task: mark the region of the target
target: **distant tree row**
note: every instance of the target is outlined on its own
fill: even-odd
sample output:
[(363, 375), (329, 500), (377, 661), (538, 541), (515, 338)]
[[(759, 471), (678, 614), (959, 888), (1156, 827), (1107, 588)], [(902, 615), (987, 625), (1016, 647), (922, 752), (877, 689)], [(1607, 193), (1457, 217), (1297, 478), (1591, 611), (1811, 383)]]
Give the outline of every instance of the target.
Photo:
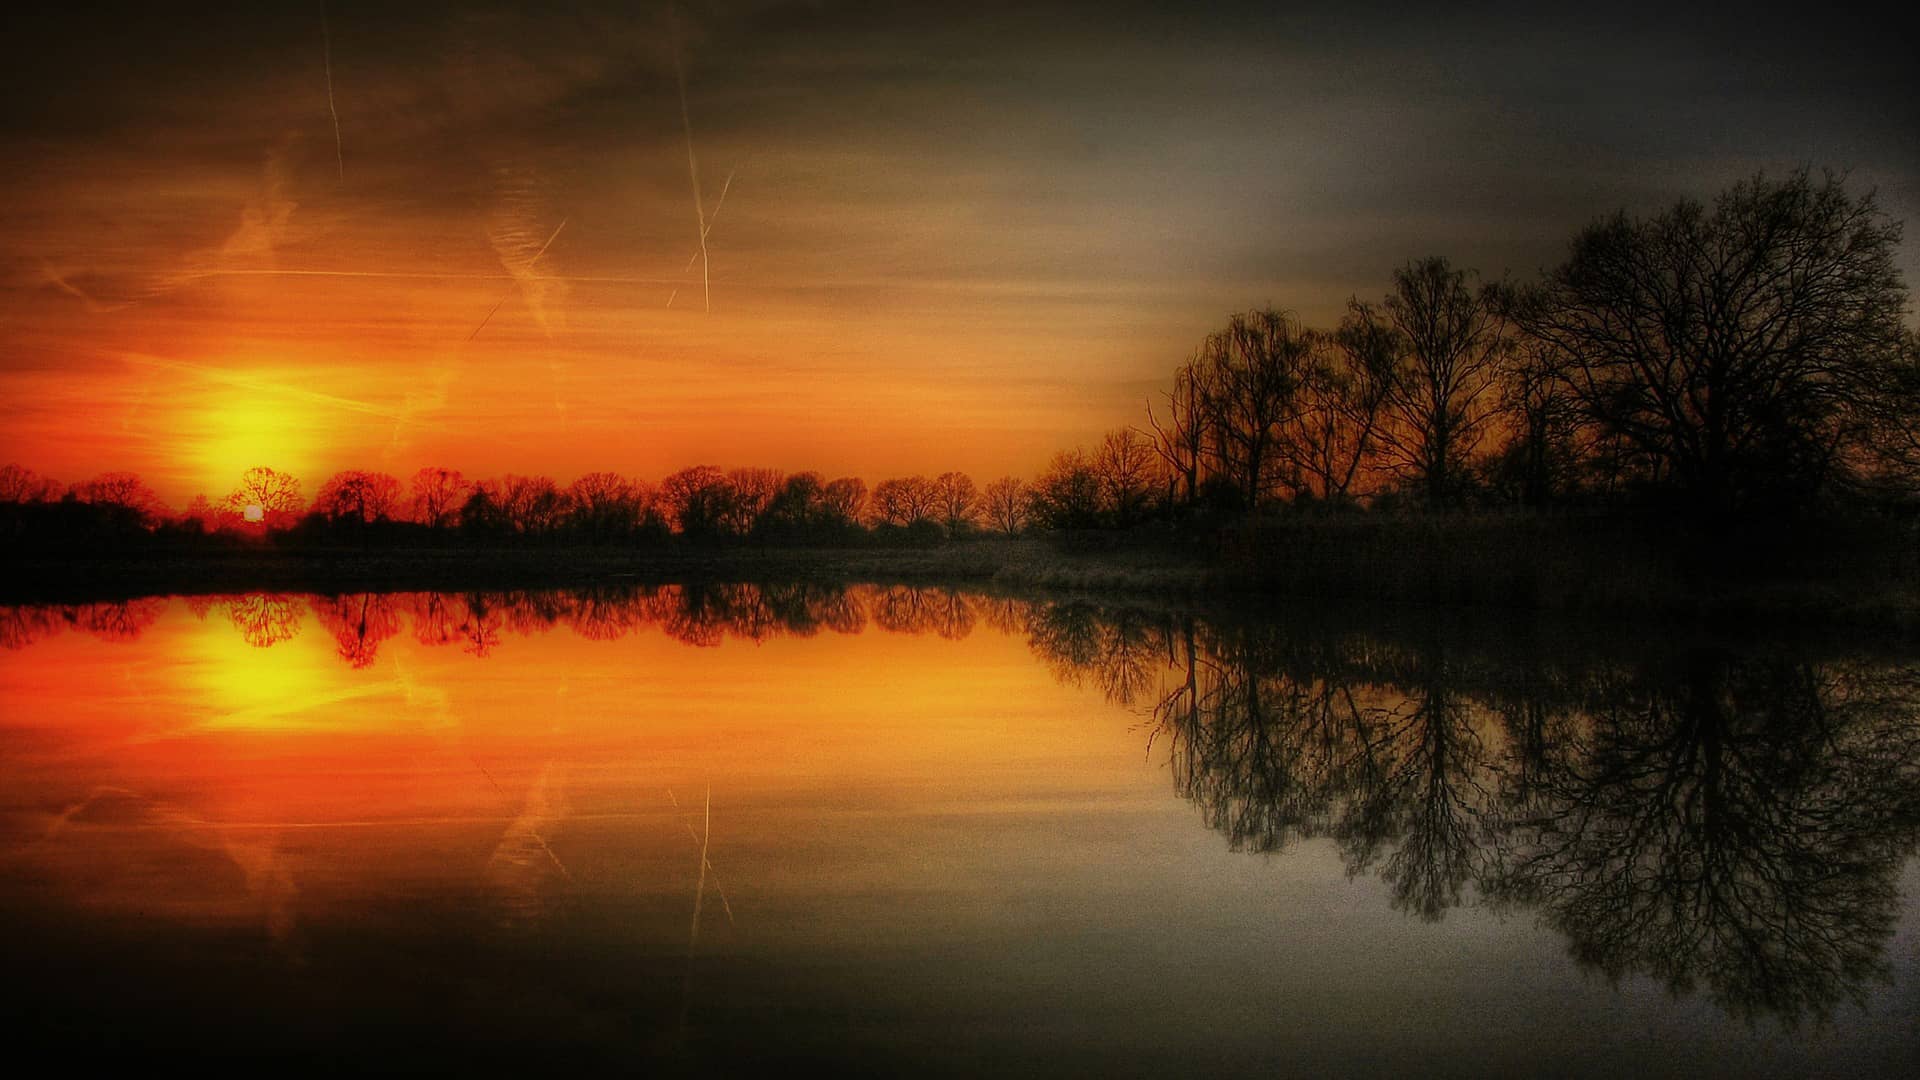
[(33, 523), (36, 532), (77, 532), (110, 537), (157, 531), (183, 535), (289, 534), (307, 539), (385, 541), (423, 533), (487, 542), (547, 541), (596, 544), (632, 543), (677, 534), (699, 541), (750, 539), (779, 543), (838, 543), (878, 534), (925, 541), (980, 532), (1019, 533), (1028, 522), (1028, 488), (1015, 477), (1001, 478), (982, 491), (962, 472), (895, 478), (879, 482), (871, 492), (857, 476), (826, 480), (818, 472), (697, 466), (674, 473), (656, 485), (607, 471), (588, 473), (565, 485), (543, 475), (514, 475), (470, 481), (456, 469), (423, 467), (404, 483), (388, 473), (355, 469), (335, 473), (309, 503), (297, 478), (267, 467), (248, 469), (232, 492), (217, 500), (197, 495), (183, 513), (172, 514), (146, 484), (131, 473), (108, 473), (66, 488), (17, 464), (0, 467), (0, 505), (14, 534)]

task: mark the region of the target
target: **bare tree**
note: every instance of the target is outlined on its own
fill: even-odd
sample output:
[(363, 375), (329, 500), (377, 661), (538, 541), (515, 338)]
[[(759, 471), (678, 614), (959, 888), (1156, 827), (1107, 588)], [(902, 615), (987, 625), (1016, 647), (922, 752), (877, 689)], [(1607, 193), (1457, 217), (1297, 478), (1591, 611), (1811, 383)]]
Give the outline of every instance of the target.
[(1125, 527), (1135, 524), (1143, 517), (1157, 481), (1154, 471), (1155, 456), (1152, 444), (1140, 433), (1130, 428), (1123, 428), (1107, 433), (1093, 463), (1098, 475), (1103, 503), (1117, 525)]
[(1276, 467), (1281, 429), (1298, 415), (1300, 390), (1311, 355), (1309, 337), (1297, 319), (1288, 313), (1267, 308), (1232, 316), (1226, 329), (1210, 337), (1206, 348), (1217, 375), (1207, 413), (1213, 421), (1212, 453), (1220, 470), (1250, 508), (1259, 505), (1270, 492)]
[(1911, 399), (1882, 417), (1887, 389), (1900, 383), (1907, 295), (1894, 259), (1901, 226), (1880, 214), (1872, 194), (1854, 199), (1832, 175), (1816, 184), (1803, 169), (1777, 182), (1758, 176), (1723, 193), (1712, 210), (1688, 200), (1647, 221), (1616, 214), (1590, 226), (1576, 238), (1568, 259), (1513, 305), (1523, 329), (1556, 351), (1562, 376), (1590, 419), (1640, 450), (1652, 465), (1710, 515), (1741, 508), (1761, 496), (1807, 498), (1876, 452), (1875, 432), (1910, 427), (1918, 415)]
[(414, 521), (433, 529), (445, 529), (453, 524), (467, 492), (466, 480), (458, 470), (430, 466), (418, 470), (410, 480), (411, 508)]
[(734, 513), (731, 506), (737, 496), (726, 475), (713, 466), (695, 466), (672, 474), (662, 481), (660, 494), (663, 506), (673, 526), (688, 537), (709, 538), (725, 534)]
[(759, 522), (761, 528), (789, 536), (802, 535), (823, 523), (825, 515), (823, 500), (825, 482), (818, 472), (802, 471), (787, 476)]
[(278, 527), (291, 523), (304, 509), (305, 505), (297, 478), (265, 466), (257, 466), (246, 470), (235, 490), (226, 498), (226, 506), (229, 511), (247, 521)]
[(1577, 401), (1560, 375), (1557, 356), (1545, 342), (1524, 336), (1513, 343), (1501, 382), (1499, 403), (1508, 427), (1507, 442), (1494, 465), (1493, 478), (1512, 500), (1529, 507), (1542, 507), (1579, 484), (1583, 457), (1593, 458), (1581, 444), (1586, 435)]
[(866, 510), (867, 494), (865, 482), (856, 477), (843, 477), (827, 482), (822, 493), (823, 507), (834, 523), (843, 526), (853, 526), (862, 520)]
[(938, 515), (951, 535), (957, 535), (974, 524), (978, 514), (979, 495), (972, 478), (958, 471), (940, 474), (934, 481)]
[(740, 536), (750, 532), (772, 502), (783, 482), (785, 476), (778, 470), (767, 468), (737, 468), (728, 472), (727, 477), (735, 495), (725, 519), (730, 531)]
[(552, 478), (544, 476), (523, 476), (510, 474), (504, 478), (501, 489), (501, 505), (506, 519), (515, 533), (524, 536), (540, 536), (552, 533), (564, 521), (569, 509), (569, 499)]
[(1282, 431), (1281, 449), (1296, 498), (1307, 497), (1336, 503), (1346, 501), (1375, 453), (1383, 412), (1395, 386), (1401, 352), (1399, 337), (1371, 306), (1357, 300), (1350, 300), (1348, 311), (1336, 333), (1313, 335), (1313, 358), (1304, 375), (1298, 418)]
[(884, 480), (875, 486), (870, 501), (871, 511), (876, 523), (904, 527), (937, 519), (939, 503), (938, 492), (934, 483), (923, 476), (914, 476)]
[(1217, 371), (1212, 365), (1210, 352), (1204, 346), (1175, 372), (1172, 390), (1162, 392), (1162, 407), (1157, 410), (1149, 400), (1148, 419), (1154, 438), (1153, 448), (1165, 466), (1169, 501), (1191, 504), (1196, 500), (1206, 459), (1209, 434), (1213, 422), (1210, 410), (1219, 395), (1216, 387)]
[(1394, 273), (1395, 288), (1385, 302), (1387, 316), (1405, 347), (1403, 365), (1386, 400), (1392, 422), (1380, 428), (1381, 441), (1398, 470), (1422, 492), (1430, 505), (1446, 505), (1456, 497), (1494, 411), (1493, 393), (1508, 337), (1494, 290), (1473, 287), (1474, 271), (1453, 269), (1444, 257), (1431, 257), (1407, 264)]
[(1016, 477), (1006, 476), (989, 483), (984, 494), (983, 507), (988, 523), (994, 528), (1010, 536), (1017, 534), (1026, 526), (1028, 512), (1029, 493), (1026, 484)]
[(58, 499), (61, 489), (56, 482), (18, 464), (8, 464), (0, 467), (0, 503), (52, 502)]
[(1049, 466), (1032, 484), (1029, 494), (1029, 516), (1046, 527), (1058, 529), (1088, 529), (1098, 525), (1103, 502), (1099, 472), (1084, 451), (1077, 449), (1057, 453)]
[(643, 509), (641, 493), (633, 482), (611, 471), (596, 471), (579, 476), (568, 488), (569, 519), (574, 528), (596, 543), (631, 536), (640, 525)]
[(399, 500), (400, 485), (397, 479), (387, 474), (362, 470), (345, 470), (334, 475), (323, 484), (316, 497), (313, 509), (335, 521), (353, 521), (363, 525), (390, 519)]
[(116, 471), (103, 473), (72, 487), (71, 494), (78, 502), (98, 507), (123, 516), (132, 524), (143, 526), (152, 524), (164, 511), (158, 495), (133, 472)]

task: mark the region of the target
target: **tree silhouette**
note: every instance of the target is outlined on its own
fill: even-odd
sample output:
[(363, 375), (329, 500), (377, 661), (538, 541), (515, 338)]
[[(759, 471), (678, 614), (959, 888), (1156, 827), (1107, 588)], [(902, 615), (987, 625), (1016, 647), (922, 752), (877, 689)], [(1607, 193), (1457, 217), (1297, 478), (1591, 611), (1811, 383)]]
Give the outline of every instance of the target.
[(822, 492), (822, 502), (830, 521), (843, 528), (851, 528), (863, 520), (866, 512), (867, 492), (865, 483), (857, 477), (844, 477), (828, 482)]
[(1284, 426), (1296, 420), (1300, 407), (1299, 395), (1311, 362), (1312, 337), (1294, 316), (1270, 307), (1231, 316), (1227, 327), (1208, 339), (1206, 359), (1214, 371), (1212, 386), (1214, 397), (1206, 409), (1215, 431), (1209, 447), (1217, 472), (1248, 508), (1257, 507), (1271, 491)]
[(338, 656), (356, 670), (369, 667), (377, 660), (379, 645), (400, 632), (400, 619), (397, 600), (392, 594), (363, 593), (319, 598), (314, 599), (314, 612), (322, 627), (335, 638)]
[(1150, 440), (1131, 428), (1124, 428), (1107, 433), (1095, 459), (1102, 500), (1114, 523), (1122, 528), (1137, 524), (1144, 516), (1159, 480), (1155, 472), (1155, 457)]
[(66, 624), (58, 608), (48, 605), (0, 605), (0, 648), (11, 650), (23, 649), (58, 633)]
[(503, 478), (500, 490), (500, 506), (506, 520), (516, 535), (530, 538), (550, 535), (564, 522), (571, 508), (567, 493), (561, 490), (552, 478), (544, 476), (509, 475)]
[(135, 474), (128, 472), (106, 472), (73, 486), (70, 493), (75, 502), (94, 508), (104, 516), (102, 522), (107, 528), (117, 530), (142, 529), (153, 525), (164, 511), (157, 495)]
[(571, 525), (594, 544), (632, 537), (640, 528), (647, 515), (652, 512), (651, 499), (647, 499), (639, 486), (615, 473), (602, 471), (585, 474), (569, 485), (566, 495)]
[[(252, 521), (270, 528), (282, 528), (292, 523), (304, 509), (305, 504), (301, 494), (299, 481), (294, 477), (265, 466), (256, 466), (244, 472), (237, 486), (226, 498), (224, 506), (228, 512), (243, 520)], [(257, 507), (257, 518), (248, 511)]]
[(1359, 716), (1361, 750), (1356, 762), (1355, 797), (1336, 829), (1351, 872), (1361, 872), (1380, 862), (1382, 878), (1392, 887), (1395, 905), (1433, 921), (1461, 902), (1463, 887), (1488, 873), (1488, 852), (1482, 843), (1491, 801), (1491, 768), (1485, 745), (1472, 721), (1473, 708), (1456, 692), (1441, 643), (1431, 642), (1421, 651), (1418, 681), (1413, 692), (1397, 705), (1362, 711)]
[(661, 498), (664, 509), (680, 532), (688, 537), (708, 539), (726, 534), (737, 515), (733, 509), (737, 494), (727, 476), (713, 466), (696, 466), (671, 474), (661, 483)]
[(1709, 514), (1740, 509), (1762, 498), (1806, 498), (1875, 452), (1874, 431), (1912, 426), (1920, 399), (1888, 393), (1902, 384), (1907, 295), (1893, 256), (1901, 228), (1881, 215), (1871, 194), (1855, 199), (1831, 176), (1816, 184), (1804, 169), (1776, 182), (1759, 176), (1724, 192), (1712, 210), (1688, 200), (1646, 221), (1618, 214), (1589, 226), (1575, 239), (1569, 257), (1537, 287), (1521, 290), (1512, 307), (1521, 326), (1552, 349), (1560, 377), (1590, 421), (1630, 442), (1650, 462), (1651, 479), (1674, 482)]
[(131, 642), (156, 622), (168, 605), (167, 597), (146, 597), (119, 601), (97, 602), (72, 606), (64, 610), (65, 619), (79, 631), (104, 641)]
[(1282, 429), (1279, 444), (1295, 499), (1307, 498), (1336, 503), (1346, 502), (1377, 450), (1388, 402), (1398, 386), (1402, 351), (1401, 338), (1371, 306), (1353, 299), (1337, 333), (1313, 336), (1313, 359), (1304, 372), (1297, 418)]
[(1032, 519), (1049, 528), (1062, 529), (1087, 529), (1099, 526), (1103, 502), (1099, 472), (1083, 451), (1076, 449), (1057, 454), (1046, 470), (1035, 479), (1029, 493), (1029, 513)]
[(57, 500), (62, 488), (58, 483), (18, 464), (10, 463), (0, 467), (0, 503), (42, 503)]
[(234, 598), (226, 604), (229, 619), (248, 644), (258, 648), (265, 648), (297, 636), (306, 610), (300, 599), (290, 595), (257, 593)]
[(362, 526), (391, 519), (398, 505), (400, 494), (400, 482), (388, 474), (363, 470), (344, 470), (329, 478), (321, 487), (314, 501), (313, 511), (326, 515), (333, 522), (348, 522)]
[(1162, 392), (1162, 404), (1158, 409), (1149, 401), (1148, 422), (1154, 434), (1153, 449), (1164, 465), (1169, 486), (1168, 499), (1191, 505), (1198, 499), (1200, 482), (1205, 471), (1214, 425), (1213, 408), (1220, 398), (1213, 352), (1205, 345), (1175, 372), (1172, 389)]
[(951, 535), (958, 535), (974, 526), (979, 510), (979, 494), (971, 477), (959, 472), (948, 472), (940, 475), (933, 481), (939, 519)]
[(409, 481), (410, 508), (413, 520), (432, 529), (441, 530), (449, 528), (457, 523), (460, 508), (467, 495), (467, 485), (460, 471), (442, 467), (429, 466), (419, 469)]
[(936, 521), (940, 512), (940, 493), (934, 482), (923, 476), (914, 476), (884, 480), (874, 486), (869, 502), (874, 521), (879, 524), (905, 528), (921, 523)]
[(1809, 664), (1776, 657), (1741, 658), (1699, 649), (1676, 659), (1669, 669), (1645, 671), (1597, 688), (1597, 720), (1585, 737), (1564, 747), (1533, 785), (1515, 794), (1519, 819), (1497, 891), (1508, 900), (1542, 907), (1545, 920), (1569, 936), (1575, 957), (1613, 977), (1644, 972), (1681, 994), (1702, 984), (1718, 1004), (1736, 1014), (1820, 1018), (1885, 972), (1881, 954), (1898, 912), (1897, 872), (1920, 827), (1920, 737), (1912, 725), (1920, 688), (1913, 671)]
[(1385, 313), (1403, 347), (1402, 365), (1384, 402), (1392, 421), (1379, 429), (1380, 441), (1394, 465), (1431, 505), (1444, 506), (1454, 501), (1468, 476), (1468, 467), (1496, 413), (1494, 391), (1509, 338), (1495, 289), (1473, 288), (1474, 271), (1454, 269), (1445, 258), (1433, 257), (1412, 262), (1394, 272), (1394, 291), (1385, 299)]
[(1008, 476), (992, 481), (985, 490), (982, 506), (987, 521), (991, 527), (1009, 536), (1018, 534), (1027, 524), (1029, 493), (1026, 486), (1019, 478)]
[(770, 506), (778, 493), (784, 480), (784, 475), (778, 470), (767, 468), (738, 468), (728, 472), (727, 477), (733, 496), (723, 517), (727, 531), (734, 535), (745, 535), (751, 532)]

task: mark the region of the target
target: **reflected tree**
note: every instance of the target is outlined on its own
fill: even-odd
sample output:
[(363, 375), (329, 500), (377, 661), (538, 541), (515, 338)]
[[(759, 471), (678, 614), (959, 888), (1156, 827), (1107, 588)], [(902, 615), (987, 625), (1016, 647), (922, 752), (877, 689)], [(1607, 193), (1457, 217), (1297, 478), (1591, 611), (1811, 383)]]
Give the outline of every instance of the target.
[(1700, 987), (1734, 1014), (1824, 1019), (1838, 1000), (1859, 999), (1865, 984), (1886, 974), (1882, 952), (1898, 912), (1897, 872), (1920, 823), (1920, 733), (1912, 722), (1920, 690), (1912, 671), (1888, 672), (1698, 651), (1679, 658), (1670, 671), (1628, 674), (1598, 689), (1591, 728), (1559, 749), (1547, 771), (1515, 796), (1519, 808), (1496, 891), (1508, 902), (1541, 907), (1545, 921), (1568, 936), (1575, 957), (1614, 978), (1645, 973), (1681, 994)]
[(305, 609), (298, 597), (282, 594), (250, 594), (228, 600), (227, 611), (229, 619), (248, 644), (258, 648), (265, 648), (298, 635)]
[(400, 618), (396, 598), (392, 594), (362, 593), (315, 598), (313, 602), (314, 613), (320, 624), (335, 638), (338, 656), (355, 669), (370, 667), (377, 659), (380, 644), (399, 634)]

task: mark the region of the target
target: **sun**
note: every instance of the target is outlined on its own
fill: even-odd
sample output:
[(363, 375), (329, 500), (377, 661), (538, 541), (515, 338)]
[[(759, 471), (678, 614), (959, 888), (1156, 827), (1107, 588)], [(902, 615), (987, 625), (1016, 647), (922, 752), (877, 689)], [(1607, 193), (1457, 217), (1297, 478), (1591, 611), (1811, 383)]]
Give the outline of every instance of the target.
[(243, 518), (250, 523), (258, 523), (264, 520), (265, 514), (264, 508), (259, 503), (250, 503), (243, 509)]

